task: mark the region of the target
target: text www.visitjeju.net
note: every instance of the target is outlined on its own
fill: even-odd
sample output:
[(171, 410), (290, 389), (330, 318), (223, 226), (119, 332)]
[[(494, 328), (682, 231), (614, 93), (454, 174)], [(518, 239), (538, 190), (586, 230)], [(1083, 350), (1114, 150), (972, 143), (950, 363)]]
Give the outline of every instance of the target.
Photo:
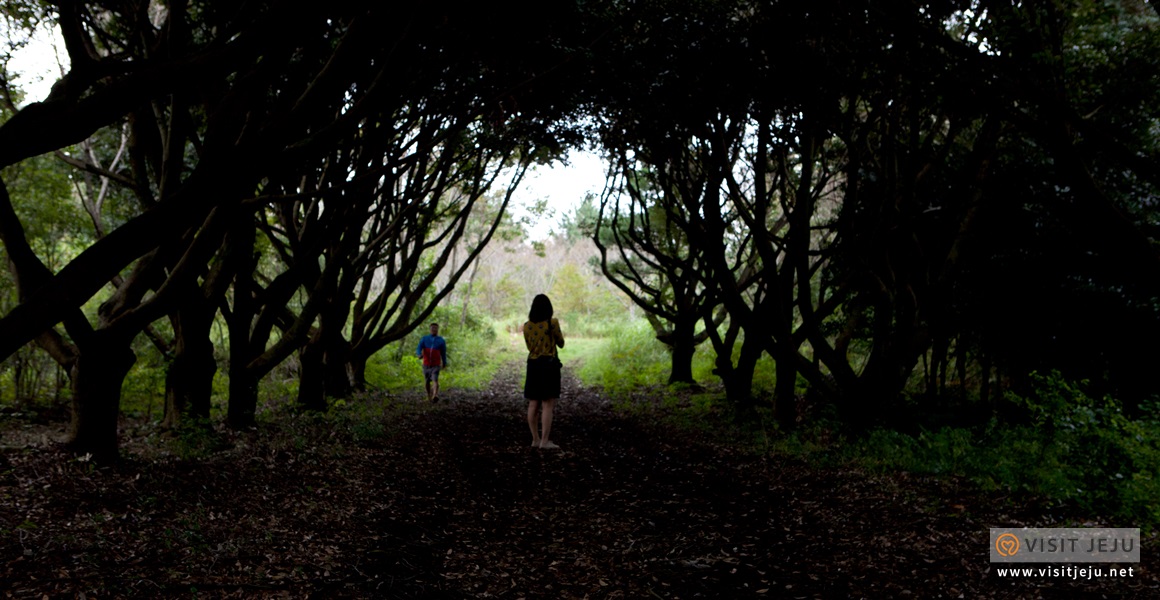
[(1058, 567), (1032, 567), (1010, 568), (995, 568), (999, 577), (1026, 578), (1064, 578), (1077, 580), (1082, 579), (1113, 578), (1130, 578), (1135, 576), (1134, 567), (1093, 567), (1062, 566)]

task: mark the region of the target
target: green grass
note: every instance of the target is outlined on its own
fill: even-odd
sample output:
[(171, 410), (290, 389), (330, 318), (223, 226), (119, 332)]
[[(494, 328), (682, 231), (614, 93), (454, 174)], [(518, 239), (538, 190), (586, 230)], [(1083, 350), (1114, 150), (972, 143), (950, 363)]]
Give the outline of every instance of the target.
[[(655, 333), (646, 321), (639, 320), (620, 327), (608, 338), (587, 340), (572, 351), (581, 362), (578, 375), (585, 384), (601, 386), (611, 397), (622, 399), (639, 390), (652, 389), (667, 382), (671, 368), (671, 357), (667, 346), (656, 340)], [(699, 348), (694, 358), (693, 370), (695, 379), (699, 381), (711, 381), (716, 377), (712, 375), (713, 361), (712, 352)]]
[(566, 339), (566, 346), (559, 351), (560, 358), (568, 366), (580, 369), (580, 377), (586, 384), (590, 382), (586, 379), (590, 376), (586, 365), (597, 358), (599, 354), (605, 352), (608, 346), (608, 340), (603, 338), (581, 338), (571, 337)]

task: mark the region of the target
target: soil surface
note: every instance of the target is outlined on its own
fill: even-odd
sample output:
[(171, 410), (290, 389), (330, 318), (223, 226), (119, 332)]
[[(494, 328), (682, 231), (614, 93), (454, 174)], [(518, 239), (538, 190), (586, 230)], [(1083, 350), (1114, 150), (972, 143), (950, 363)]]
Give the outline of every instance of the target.
[(1041, 506), (975, 490), (965, 483), (903, 474), (873, 475), (854, 469), (822, 468), (738, 446), (718, 429), (672, 425), (660, 408), (623, 411), (567, 374), (552, 436), (560, 450), (531, 449), (517, 366), (511, 366), (484, 392), (447, 392), (439, 404), (427, 404), (420, 393), (362, 398), (341, 408), (352, 416), (276, 416), (253, 433), (216, 432), (202, 440), (164, 437), (146, 425), (124, 424), (122, 463), (104, 468), (65, 453), (52, 443), (62, 426), (38, 426), (7, 416), (0, 440), (0, 596), (18, 598), (206, 597), (239, 598), (1160, 598), (1157, 561), (1149, 539), (1133, 577), (1120, 579), (1000, 578), (988, 561), (988, 527), (1049, 526), (1058, 518)]

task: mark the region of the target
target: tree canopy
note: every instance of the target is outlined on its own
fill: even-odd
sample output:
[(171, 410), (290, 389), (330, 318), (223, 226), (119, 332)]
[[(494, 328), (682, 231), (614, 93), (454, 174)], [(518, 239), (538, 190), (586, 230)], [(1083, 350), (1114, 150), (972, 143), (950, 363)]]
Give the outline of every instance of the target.
[[(80, 451), (115, 457), (119, 390), (135, 359), (131, 341), (143, 333), (169, 357), (167, 420), (206, 415), (216, 363), (209, 329), (219, 314), (229, 325), (230, 424), (252, 427), (258, 380), (294, 353), (301, 362), (299, 404), (316, 409), (362, 385), (367, 358), (420, 325), (463, 279), (497, 230), (523, 170), (587, 141), (604, 151), (612, 176), (585, 229), (600, 249), (602, 271), (644, 311), (673, 352), (672, 382), (692, 380), (685, 362), (699, 342), (710, 341), (730, 400), (751, 407), (754, 367), (763, 355), (777, 363), (777, 418), (792, 427), (804, 387), (854, 419), (887, 412), (916, 376), (932, 393), (974, 376), (985, 398), (992, 383), (1017, 385), (1036, 370), (1060, 368), (1136, 403), (1160, 391), (1144, 374), (1155, 354), (1124, 343), (1125, 330), (1144, 337), (1160, 328), (1160, 256), (1155, 249), (1160, 97), (1160, 11), (1143, 0), (1076, 0), (1047, 4), (698, 1), (529, 4), (498, 11), (489, 7), (395, 6), (349, 0), (302, 8), (276, 0), (226, 5), (188, 0), (176, 2), (15, 2), (2, 9), (13, 32), (44, 19), (59, 26), (71, 66), (46, 99), (17, 108), (18, 89), (4, 73), (5, 120), (0, 127), (0, 235), (15, 295), (1, 300), (0, 357), (35, 343), (70, 373), (73, 399), (73, 445)], [(70, 252), (42, 246), (46, 227), (69, 232)], [(84, 213), (55, 210), (69, 194)]]

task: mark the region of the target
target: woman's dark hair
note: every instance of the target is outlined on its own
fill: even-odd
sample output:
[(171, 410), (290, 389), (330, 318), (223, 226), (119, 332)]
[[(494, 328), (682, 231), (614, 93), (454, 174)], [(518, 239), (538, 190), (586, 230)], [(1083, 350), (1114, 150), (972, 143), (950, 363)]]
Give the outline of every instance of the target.
[(545, 294), (540, 294), (534, 297), (530, 310), (528, 318), (529, 322), (540, 322), (550, 320), (553, 315), (553, 307), (549, 298)]

